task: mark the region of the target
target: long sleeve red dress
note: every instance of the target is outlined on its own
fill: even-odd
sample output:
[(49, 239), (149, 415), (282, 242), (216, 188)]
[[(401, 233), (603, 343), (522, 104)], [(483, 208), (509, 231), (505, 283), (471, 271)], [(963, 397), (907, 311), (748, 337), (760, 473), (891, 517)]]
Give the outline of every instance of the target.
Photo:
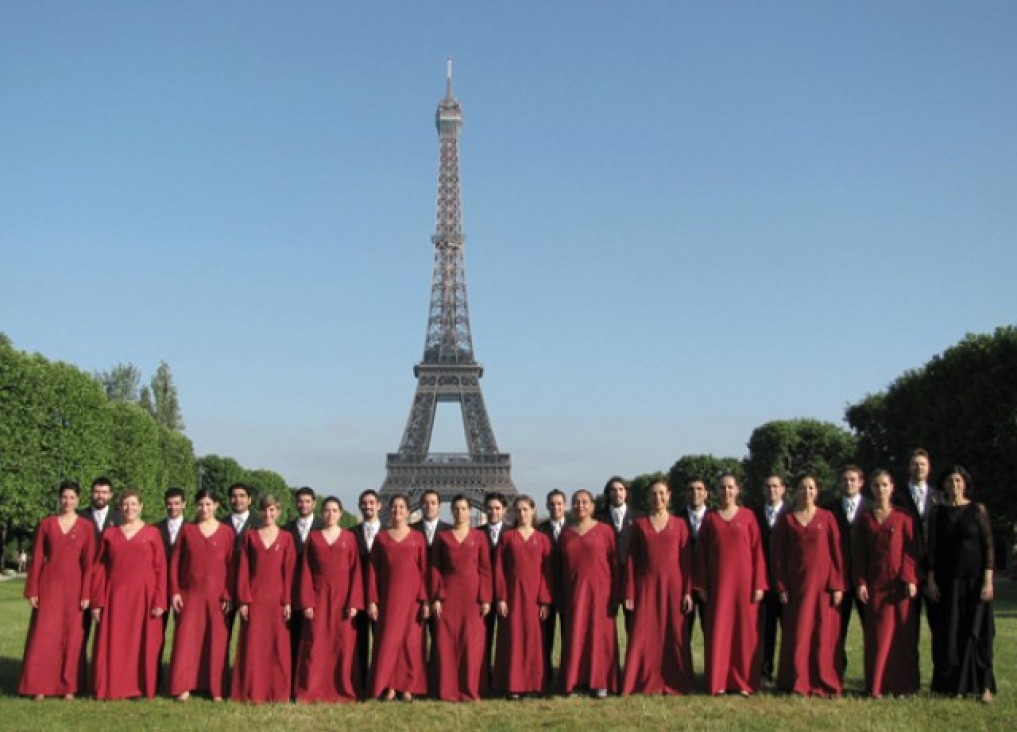
[(313, 620), (304, 619), (297, 658), (295, 692), (297, 702), (355, 702), (360, 694), (359, 674), (354, 674), (356, 655), (356, 629), (354, 619), (349, 617), (350, 608), (361, 612), (365, 607), (359, 552), (353, 532), (342, 530), (331, 545), (320, 531), (310, 531), (300, 564), (299, 609), (294, 608), (295, 613), (311, 607), (314, 613)]
[(78, 517), (67, 533), (63, 532), (55, 515), (43, 519), (38, 528), (24, 594), (25, 598), (38, 597), (38, 608), (32, 611), (24, 653), (18, 693), (25, 695), (60, 696), (79, 693), (78, 666), (82, 649), (83, 629), (81, 603), (91, 598), (91, 575), (95, 552), (94, 525)]
[(682, 598), (692, 591), (692, 558), (691, 539), (686, 523), (672, 516), (658, 533), (649, 517), (638, 518), (632, 526), (626, 572), (625, 599), (634, 601), (631, 630), (628, 639), (622, 694), (686, 694), (692, 692), (694, 679), (691, 653), (685, 630), (685, 617), (681, 611)]
[(206, 691), (214, 698), (222, 698), (227, 692), (229, 644), (229, 630), (222, 603), (231, 601), (230, 589), (233, 584), (231, 573), (235, 540), (234, 529), (222, 522), (211, 535), (206, 537), (197, 524), (186, 523), (182, 527), (171, 559), (169, 576), (170, 596), (179, 594), (183, 602), (183, 609), (176, 617), (169, 680), (169, 693), (174, 696), (195, 690)]

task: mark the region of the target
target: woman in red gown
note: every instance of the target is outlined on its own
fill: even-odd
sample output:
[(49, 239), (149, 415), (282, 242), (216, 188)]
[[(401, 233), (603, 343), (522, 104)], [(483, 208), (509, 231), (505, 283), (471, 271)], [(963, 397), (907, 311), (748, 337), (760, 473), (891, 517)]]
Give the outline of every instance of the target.
[(535, 528), (535, 502), (528, 496), (518, 496), (513, 503), (517, 527), (502, 533), (498, 546), (494, 571), (497, 609), (500, 616), (493, 681), (495, 688), (513, 698), (526, 694), (539, 694), (546, 690), (545, 667), (542, 655), (534, 652), (534, 648), (543, 648), (543, 621), (547, 619), (551, 602), (552, 569), (551, 562), (552, 547), (550, 539)]
[(620, 576), (613, 528), (594, 519), (594, 498), (588, 490), (580, 489), (573, 494), (572, 504), (574, 524), (561, 532), (559, 547), (561, 553), (563, 594), (562, 603), (562, 658), (560, 672), (562, 692), (569, 695), (579, 688), (589, 689), (598, 699), (618, 691), (618, 644), (615, 618), (620, 600)]
[(259, 502), (263, 527), (244, 532), (237, 573), (237, 593), (238, 613), (242, 621), (232, 678), (231, 699), (256, 703), (289, 701), (291, 691), (291, 661), (290, 638), (287, 623), (291, 613), (292, 587), (296, 561), (296, 552), (291, 533), (280, 530), (276, 523), (280, 512), (279, 502), (273, 495), (266, 495)]
[(430, 567), (432, 613), (436, 621), (435, 660), (438, 698), (445, 701), (467, 701), (480, 699), (486, 630), (484, 619), (490, 611), (492, 586), (490, 556), (487, 539), (481, 532), (470, 529), (470, 505), (466, 496), (458, 495), (451, 502), (453, 528), (438, 533), (433, 542)]
[(203, 489), (196, 494), (196, 522), (183, 524), (170, 564), (169, 581), (172, 608), (176, 615), (173, 648), (169, 679), (169, 693), (180, 701), (187, 701), (192, 690), (207, 691), (214, 701), (221, 701), (227, 689), (229, 631), (226, 618), (231, 604), (230, 588), (235, 534), (233, 528), (215, 519), (219, 503), (211, 490)]
[(782, 606), (781, 645), (777, 684), (781, 690), (800, 695), (839, 696), (842, 689), (842, 678), (836, 659), (841, 620), (839, 610), (845, 586), (838, 525), (832, 513), (816, 506), (819, 487), (813, 475), (807, 475), (798, 480), (794, 497), (794, 510), (783, 515), (777, 520), (772, 538), (772, 557), (775, 581)]
[(911, 598), (916, 597), (918, 584), (917, 567), (918, 548), (911, 516), (891, 505), (894, 484), (890, 475), (885, 469), (874, 472), (870, 484), (874, 506), (856, 519), (852, 544), (854, 583), (859, 600), (866, 606), (863, 626), (866, 691), (874, 698), (880, 698), (884, 693), (896, 695), (914, 694), (919, 690), (918, 619), (912, 608)]
[(122, 525), (108, 528), (101, 536), (99, 556), (93, 571), (92, 614), (97, 627), (93, 663), (95, 696), (102, 701), (138, 697), (153, 698), (157, 690), (157, 677), (163, 638), (162, 616), (165, 612), (167, 571), (165, 552), (159, 530), (141, 520), (142, 504), (138, 492), (128, 488), (121, 497)]
[(78, 691), (78, 668), (83, 636), (82, 612), (88, 610), (91, 591), (91, 573), (95, 551), (93, 526), (75, 514), (81, 489), (77, 481), (65, 480), (58, 488), (59, 514), (43, 518), (37, 530), (31, 564), (24, 591), (32, 609), (18, 690), (19, 694), (33, 696), (37, 701), (46, 696), (61, 696), (71, 700)]
[(408, 524), (409, 498), (399, 493), (389, 500), (390, 528), (380, 532), (374, 541), (368, 571), (368, 615), (377, 622), (373, 655), (371, 697), (393, 700), (398, 694), (403, 701), (412, 701), (415, 695), (427, 694), (427, 674), (424, 624), (430, 614), (426, 591), (427, 571), (427, 548), (423, 533), (411, 529)]
[(666, 480), (657, 480), (650, 486), (651, 514), (636, 520), (632, 528), (627, 562), (625, 588), (625, 607), (632, 612), (632, 629), (628, 638), (622, 694), (688, 694), (693, 689), (693, 665), (685, 628), (685, 616), (692, 610), (692, 551), (691, 538), (686, 523), (671, 515), (668, 510), (671, 494)]
[(296, 667), (295, 699), (299, 702), (355, 702), (359, 694), (359, 673), (354, 674), (356, 654), (356, 630), (353, 618), (364, 608), (363, 587), (358, 547), (353, 532), (340, 528), (342, 505), (337, 497), (327, 497), (322, 504), (323, 529), (310, 532), (300, 563), (299, 598), (304, 620), (299, 646)]
[(768, 586), (759, 526), (752, 511), (738, 506), (739, 484), (734, 474), (726, 473), (721, 476), (719, 484), (719, 504), (716, 510), (707, 512), (701, 525), (695, 557), (695, 588), (705, 603), (705, 678), (707, 693), (719, 696), (729, 691), (748, 696), (759, 688), (761, 669), (758, 632), (758, 616), (759, 604)]

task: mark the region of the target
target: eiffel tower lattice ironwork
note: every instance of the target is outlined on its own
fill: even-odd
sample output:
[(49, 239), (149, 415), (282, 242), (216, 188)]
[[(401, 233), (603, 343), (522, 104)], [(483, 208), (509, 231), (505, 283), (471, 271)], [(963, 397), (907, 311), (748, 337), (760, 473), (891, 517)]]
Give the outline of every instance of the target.
[[(432, 241), (435, 247), (433, 276), (423, 360), (413, 368), (417, 385), (410, 413), (398, 452), (387, 454), (386, 478), (381, 490), (383, 502), (396, 493), (407, 493), (415, 506), (421, 493), (428, 489), (437, 490), (445, 502), (460, 493), (467, 496), (474, 507), (482, 507), (484, 493), (497, 490), (509, 496), (516, 493), (510, 474), (510, 454), (499, 452), (480, 388), (483, 367), (475, 361), (468, 313), (460, 191), (459, 134), (462, 123), (462, 109), (452, 92), (452, 69), (448, 61), (446, 95), (438, 104), (436, 122), (439, 138), (439, 161), (436, 228)], [(444, 402), (458, 402), (461, 408), (467, 453), (430, 453), (430, 447), (437, 406)]]

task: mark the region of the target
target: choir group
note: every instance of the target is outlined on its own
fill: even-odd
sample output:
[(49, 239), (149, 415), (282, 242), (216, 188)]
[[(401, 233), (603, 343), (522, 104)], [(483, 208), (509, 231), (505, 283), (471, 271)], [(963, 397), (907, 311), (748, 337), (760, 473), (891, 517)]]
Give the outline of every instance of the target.
[[(587, 489), (573, 493), (571, 521), (566, 521), (566, 495), (557, 489), (547, 495), (548, 519), (537, 525), (534, 500), (487, 494), (485, 526), (472, 528), (470, 500), (460, 495), (451, 501), (452, 524), (440, 520), (440, 495), (428, 490), (420, 499), (421, 520), (410, 525), (410, 498), (398, 494), (387, 503), (388, 526), (382, 528), (380, 496), (370, 489), (359, 496), (360, 524), (341, 529), (342, 504), (329, 496), (316, 517), (316, 496), (309, 487), (296, 491), (298, 518), (279, 528), (280, 503), (271, 495), (260, 498), (258, 518), (251, 514), (251, 489), (241, 482), (229, 488), (230, 520), (219, 522), (217, 497), (209, 490), (197, 491), (194, 522), (185, 522), (186, 495), (179, 488), (166, 491), (167, 518), (153, 526), (142, 522), (140, 495), (127, 489), (114, 509), (109, 479), (93, 481), (91, 508), (78, 513), (79, 484), (67, 480), (59, 486), (59, 512), (40, 523), (24, 593), (33, 608), (18, 692), (37, 698), (92, 693), (97, 699), (152, 698), (161, 686), (181, 702), (197, 691), (215, 700), (324, 702), (431, 697), (449, 701), (548, 694), (689, 694), (695, 689), (690, 639), (697, 614), (703, 633), (706, 693), (753, 695), (766, 680), (785, 693), (839, 697), (846, 663), (845, 638), (853, 609), (863, 625), (865, 691), (874, 698), (919, 691), (919, 614), (924, 610), (932, 633), (933, 693), (993, 699), (993, 542), (987, 510), (968, 497), (972, 479), (960, 465), (946, 471), (938, 489), (928, 487), (929, 457), (918, 449), (910, 458), (909, 486), (896, 489), (889, 472), (875, 471), (865, 497), (863, 473), (853, 465), (841, 471), (841, 497), (824, 508), (817, 505), (819, 487), (813, 475), (798, 478), (786, 507), (784, 480), (773, 474), (764, 484), (765, 505), (756, 512), (739, 506), (740, 484), (732, 473), (721, 476), (713, 509), (703, 479), (688, 481), (685, 506), (672, 516), (669, 484), (661, 479), (649, 488), (650, 511), (642, 516), (627, 505), (628, 485), (619, 476), (608, 480), (601, 509)], [(175, 622), (168, 677), (160, 678), (169, 615)], [(559, 622), (561, 657), (553, 679), (552, 651)], [(619, 653), (619, 608), (627, 639), (623, 664)], [(240, 628), (231, 669), (228, 654), (234, 628)], [(94, 633), (91, 672), (87, 672), (87, 647)], [(516, 519), (511, 529), (503, 520), (508, 508)], [(777, 627), (782, 639), (775, 669)]]

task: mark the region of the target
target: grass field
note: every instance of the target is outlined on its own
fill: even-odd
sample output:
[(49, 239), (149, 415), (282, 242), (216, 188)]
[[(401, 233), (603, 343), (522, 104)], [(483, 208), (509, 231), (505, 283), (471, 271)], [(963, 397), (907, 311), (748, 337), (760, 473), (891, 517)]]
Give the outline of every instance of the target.
[[(764, 692), (748, 699), (729, 697), (717, 699), (697, 695), (681, 698), (638, 697), (606, 699), (568, 698), (452, 704), (422, 701), (411, 704), (369, 702), (354, 705), (320, 706), (215, 704), (196, 697), (184, 705), (162, 698), (151, 701), (104, 702), (48, 700), (38, 703), (15, 696), (29, 611), (21, 581), (0, 582), (0, 730), (135, 730), (140, 729), (209, 730), (268, 729), (291, 730), (380, 729), (386, 730), (475, 729), (498, 730), (521, 729), (684, 729), (740, 731), (848, 730), (858, 732), (869, 730), (1011, 730), (1017, 726), (1017, 700), (1014, 685), (1017, 661), (1017, 582), (1003, 581), (997, 584), (995, 666), (999, 690), (995, 703), (986, 706), (973, 701), (934, 698), (924, 693), (910, 699), (873, 701), (860, 696), (862, 688), (860, 635), (853, 620), (844, 698), (833, 700), (791, 698)], [(922, 630), (922, 678), (926, 685), (930, 674), (927, 627)], [(701, 639), (697, 630), (694, 642), (697, 668), (701, 673)]]

